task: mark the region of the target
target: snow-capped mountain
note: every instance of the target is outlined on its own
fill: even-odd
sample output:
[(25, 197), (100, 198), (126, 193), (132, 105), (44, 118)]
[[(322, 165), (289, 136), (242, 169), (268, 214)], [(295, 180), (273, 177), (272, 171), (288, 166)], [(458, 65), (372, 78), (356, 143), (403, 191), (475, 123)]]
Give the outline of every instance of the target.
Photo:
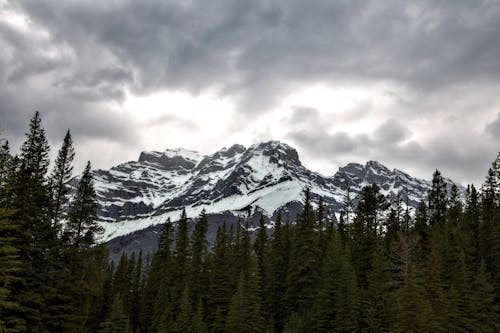
[[(393, 200), (399, 192), (402, 199), (411, 207), (416, 207), (430, 187), (430, 181), (415, 178), (399, 170), (390, 170), (378, 162), (370, 161), (364, 165), (352, 163), (340, 168), (333, 176), (323, 176), (306, 168), (301, 164), (297, 151), (285, 143), (271, 141), (253, 145), (247, 148), (238, 144), (222, 149), (211, 155), (204, 156), (194, 151), (182, 149), (169, 149), (163, 152), (142, 152), (138, 160), (124, 163), (107, 170), (94, 171), (94, 182), (99, 201), (99, 221), (106, 231), (101, 240), (106, 241), (143, 230), (127, 237), (137, 243), (151, 242), (155, 244), (155, 226), (165, 222), (168, 217), (176, 221), (184, 207), (189, 218), (197, 217), (203, 208), (208, 212), (213, 233), (221, 222), (233, 223), (242, 218), (248, 218), (251, 224), (255, 224), (262, 213), (271, 224), (279, 208), (292, 220), (301, 207), (302, 192), (305, 187), (310, 187), (314, 199), (321, 197), (332, 213), (338, 214), (348, 187), (354, 198), (363, 186), (375, 183), (379, 185), (383, 194)], [(119, 247), (125, 246), (121, 239)], [(447, 180), (451, 188), (451, 181)]]

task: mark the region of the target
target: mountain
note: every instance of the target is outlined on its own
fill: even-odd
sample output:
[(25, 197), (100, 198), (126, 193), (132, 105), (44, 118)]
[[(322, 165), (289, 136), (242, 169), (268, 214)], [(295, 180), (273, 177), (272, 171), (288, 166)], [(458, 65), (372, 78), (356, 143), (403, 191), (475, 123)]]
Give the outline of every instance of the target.
[[(413, 208), (426, 197), (421, 194), (426, 193), (431, 185), (430, 181), (415, 178), (397, 169), (391, 170), (376, 161), (369, 161), (365, 165), (352, 163), (340, 168), (333, 176), (324, 176), (308, 169), (301, 164), (297, 151), (288, 145), (277, 141), (269, 141), (247, 147), (236, 145), (222, 149), (211, 155), (204, 156), (194, 151), (182, 149), (169, 149), (162, 152), (142, 152), (138, 160), (120, 164), (108, 170), (98, 170), (94, 172), (94, 181), (99, 203), (99, 222), (106, 229), (101, 241), (110, 241), (112, 252), (119, 253), (124, 249), (128, 251), (141, 248), (147, 251), (154, 249), (158, 226), (169, 218), (173, 221), (177, 220), (182, 209), (186, 209), (188, 217), (196, 218), (203, 208), (208, 212), (210, 225), (209, 238), (214, 235), (217, 227), (222, 223), (234, 224), (240, 219), (248, 219), (251, 226), (255, 226), (261, 214), (265, 216), (271, 228), (273, 219), (279, 209), (292, 220), (300, 209), (303, 188), (309, 187), (315, 201), (322, 197), (325, 204), (333, 214), (332, 218), (336, 220), (348, 188), (354, 198), (363, 186), (375, 183), (381, 187), (381, 192), (391, 200), (399, 193), (403, 201)], [(446, 180), (450, 188), (453, 182)]]

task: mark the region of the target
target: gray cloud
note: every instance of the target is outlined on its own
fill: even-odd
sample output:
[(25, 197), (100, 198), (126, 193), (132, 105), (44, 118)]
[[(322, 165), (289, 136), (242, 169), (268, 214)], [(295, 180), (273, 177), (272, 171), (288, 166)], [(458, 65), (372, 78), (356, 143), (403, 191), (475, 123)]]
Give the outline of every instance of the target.
[[(303, 109), (288, 120), (288, 137), (314, 152), (319, 146), (326, 152), (352, 158), (386, 159), (391, 163), (412, 165), (414, 170), (422, 172), (441, 163), (452, 168), (455, 176), (465, 181), (485, 163), (475, 162), (459, 149), (475, 149), (470, 156), (488, 161), (497, 149), (492, 141), (498, 139), (498, 119), (486, 126), (489, 136), (463, 132), (454, 142), (450, 133), (462, 127), (455, 125), (440, 137), (438, 128), (427, 128), (428, 133), (434, 133), (436, 149), (414, 138), (407, 122), (451, 116), (459, 123), (467, 113), (476, 112), (492, 115), (500, 87), (497, 83), (500, 71), (500, 3), (495, 1), (430, 1), (409, 2), (392, 0), (375, 2), (357, 1), (203, 1), (123, 0), (103, 4), (94, 1), (12, 0), (5, 5), (11, 10), (25, 16), (29, 22), (26, 29), (13, 27), (0, 19), (0, 128), (8, 137), (21, 138), (28, 117), (36, 109), (41, 109), (50, 133), (59, 133), (61, 127), (72, 127), (75, 135), (122, 143), (135, 141), (140, 129), (117, 111), (129, 92), (143, 96), (161, 90), (181, 91), (196, 95), (205, 91), (213, 91), (233, 101), (237, 110), (232, 128), (244, 130), (253, 119), (275, 107), (290, 93), (315, 84), (360, 86), (388, 82), (406, 92), (388, 92), (397, 105), (387, 109), (363, 101), (347, 114), (335, 116), (344, 121), (353, 121), (362, 117), (383, 117), (387, 122), (372, 133), (353, 134), (335, 127), (336, 118), (320, 119), (318, 111)], [(300, 124), (308, 123), (323, 130), (312, 133)], [(194, 131), (196, 126), (185, 122), (181, 125)], [(469, 143), (474, 136), (477, 147)], [(178, 124), (176, 119), (163, 119)]]
[(500, 140), (500, 113), (498, 113), (496, 118), (493, 122), (489, 123), (486, 127), (486, 130), (491, 134), (494, 139), (499, 140)]
[[(295, 109), (290, 118), (289, 131), (286, 138), (298, 146), (307, 159), (321, 159), (327, 161), (334, 160), (336, 165), (341, 165), (354, 161), (362, 163), (372, 159), (381, 161), (390, 167), (395, 167), (412, 173), (424, 178), (430, 178), (433, 170), (437, 168), (445, 172), (447, 176), (465, 182), (482, 181), (485, 173), (491, 162), (495, 157), (497, 147), (494, 142), (485, 144), (477, 138), (461, 137), (455, 133), (450, 135), (446, 133), (436, 140), (424, 145), (412, 139), (412, 132), (404, 125), (394, 119), (389, 119), (375, 129), (369, 134), (351, 134), (340, 130), (332, 132), (328, 130), (329, 123), (315, 109), (305, 115), (306, 108)], [(297, 126), (296, 118), (303, 120), (302, 127)], [(496, 126), (496, 122), (489, 125), (491, 127)]]

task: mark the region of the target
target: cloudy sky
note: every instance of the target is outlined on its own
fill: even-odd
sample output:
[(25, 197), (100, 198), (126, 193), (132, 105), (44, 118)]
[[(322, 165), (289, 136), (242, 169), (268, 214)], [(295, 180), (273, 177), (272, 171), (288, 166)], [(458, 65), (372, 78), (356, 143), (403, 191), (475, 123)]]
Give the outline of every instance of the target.
[(138, 157), (140, 151), (180, 147), (190, 148), (208, 154), (235, 143), (248, 144), (271, 139), (282, 140), (297, 148), (304, 165), (329, 176), (347, 162), (363, 162), (373, 159), (428, 179), (436, 168), (457, 181), (480, 183), (500, 148), (500, 2), (460, 0), (446, 1), (346, 0), (304, 1), (300, 0), (270, 1), (112, 0), (108, 1), (0, 0), (0, 135), (8, 139), (15, 149), (22, 142), (28, 121), (35, 110), (39, 110), (55, 154), (67, 127), (71, 129), (77, 151), (77, 171), (90, 159), (95, 167), (103, 168)]

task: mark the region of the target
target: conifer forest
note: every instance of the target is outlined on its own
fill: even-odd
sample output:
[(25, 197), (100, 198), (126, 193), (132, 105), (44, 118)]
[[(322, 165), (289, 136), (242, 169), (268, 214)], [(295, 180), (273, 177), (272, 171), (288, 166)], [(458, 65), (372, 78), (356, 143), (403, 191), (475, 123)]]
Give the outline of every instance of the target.
[(439, 170), (433, 174), (431, 190), (415, 211), (408, 209), (403, 201), (388, 202), (376, 184), (365, 186), (356, 199), (346, 194), (340, 218), (335, 220), (320, 200), (312, 199), (309, 189), (303, 189), (303, 211), (292, 219), (279, 214), (272, 228), (267, 228), (262, 217), (259, 229), (252, 230), (244, 219), (232, 227), (222, 224), (213, 243), (207, 240), (208, 219), (204, 211), (195, 219), (188, 219), (184, 212), (176, 223), (164, 221), (155, 255), (131, 254), (115, 263), (109, 260), (106, 245), (98, 241), (102, 229), (97, 222), (97, 202), (90, 161), (80, 176), (73, 178), (74, 148), (70, 132), (62, 139), (55, 162), (49, 162), (49, 144), (38, 111), (31, 119), (24, 141), (18, 153), (11, 152), (6, 138), (2, 139), (0, 153), (0, 332), (53, 333), (57, 332), (106, 333), (158, 333), (317, 332), (500, 332), (500, 155), (484, 173), (483, 184), (478, 188), (469, 184), (465, 197), (461, 197), (456, 187), (447, 189)]

